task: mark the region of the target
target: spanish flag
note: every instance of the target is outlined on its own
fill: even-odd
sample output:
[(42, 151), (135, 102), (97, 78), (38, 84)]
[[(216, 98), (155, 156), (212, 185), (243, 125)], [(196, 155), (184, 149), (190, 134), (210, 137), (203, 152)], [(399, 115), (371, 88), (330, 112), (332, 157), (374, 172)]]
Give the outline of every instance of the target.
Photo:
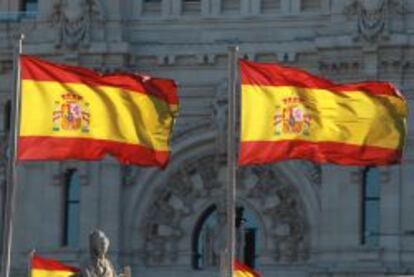
[(82, 67), (54, 64), (34, 57), (22, 55), (20, 59), (22, 85), (20, 131), (18, 142), (18, 159), (22, 161), (43, 160), (65, 160), (69, 159), (86, 160), (100, 160), (107, 154), (111, 154), (122, 163), (146, 166), (165, 166), (169, 160), (170, 150), (169, 144), (173, 126), (178, 110), (178, 99), (175, 81), (127, 73), (118, 73), (103, 75)]
[(320, 163), (330, 163), (361, 166), (394, 164), (400, 162), (407, 130), (406, 121), (408, 110), (405, 100), (394, 86), (385, 82), (370, 82), (339, 84), (314, 76), (302, 70), (275, 64), (254, 63), (243, 60), (239, 62), (241, 67), (241, 143), (239, 165), (260, 164), (292, 159), (304, 159)]
[(71, 266), (66, 265), (56, 260), (43, 258), (35, 255), (31, 261), (31, 277), (65, 277), (76, 276), (76, 273), (79, 272), (79, 269)]
[(234, 277), (261, 277), (261, 275), (252, 269), (245, 265), (237, 261), (234, 261)]

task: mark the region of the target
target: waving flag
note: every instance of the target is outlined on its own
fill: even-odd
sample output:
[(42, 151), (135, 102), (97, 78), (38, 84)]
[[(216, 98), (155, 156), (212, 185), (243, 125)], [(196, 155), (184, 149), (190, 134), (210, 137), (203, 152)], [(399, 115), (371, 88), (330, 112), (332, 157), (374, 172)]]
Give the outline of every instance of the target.
[(35, 255), (32, 259), (31, 264), (31, 277), (67, 277), (76, 276), (77, 272), (79, 272), (79, 269), (71, 266), (66, 265), (56, 260), (43, 258)]
[(18, 159), (23, 161), (38, 160), (65, 160), (69, 159), (86, 160), (100, 160), (107, 154), (115, 156), (121, 163), (148, 166), (165, 166), (169, 160), (170, 150), (169, 144), (173, 125), (178, 109), (178, 98), (174, 81), (126, 73), (102, 75), (88, 69), (74, 66), (53, 64), (31, 56), (20, 56), (21, 66), (22, 92), (20, 133), (18, 143)]
[(234, 264), (234, 277), (261, 277), (261, 275), (252, 269), (245, 265), (237, 261), (235, 261)]
[(304, 159), (322, 163), (332, 163), (346, 165), (383, 165), (400, 163), (406, 134), (407, 104), (395, 87), (385, 82), (369, 82), (346, 84), (338, 84), (312, 75), (301, 70), (274, 64), (255, 63), (242, 60), (240, 64), (242, 89), (241, 96), (241, 142), (239, 163), (243, 165), (250, 164), (261, 164), (292, 159)]

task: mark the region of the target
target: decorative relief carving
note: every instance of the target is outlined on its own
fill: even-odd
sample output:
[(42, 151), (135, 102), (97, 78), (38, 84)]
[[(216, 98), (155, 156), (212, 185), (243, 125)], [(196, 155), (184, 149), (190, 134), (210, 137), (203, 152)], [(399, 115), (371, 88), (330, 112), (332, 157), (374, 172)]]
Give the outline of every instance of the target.
[[(220, 173), (225, 167), (224, 160), (217, 166), (216, 156), (210, 155), (192, 161), (188, 161), (177, 171), (171, 174), (168, 183), (161, 187), (157, 188), (154, 194), (157, 198), (148, 209), (147, 215), (142, 222), (145, 240), (144, 245), (144, 262), (148, 265), (163, 265), (173, 263), (180, 255), (182, 248), (188, 249), (190, 245), (180, 246), (183, 238), (192, 235), (193, 229), (184, 226), (190, 217), (201, 213), (195, 203), (210, 203), (216, 206), (221, 219), (221, 226), (226, 222), (223, 212), (223, 178)], [(263, 253), (272, 253), (271, 255), (276, 262), (287, 263), (299, 262), (308, 259), (307, 221), (300, 195), (295, 187), (282, 183), (274, 167), (270, 166), (247, 167), (240, 171), (240, 182), (238, 190), (238, 196), (254, 205), (264, 225), (260, 227), (265, 229), (262, 233), (267, 235)], [(218, 230), (212, 230), (208, 234), (214, 237), (205, 238), (211, 246), (205, 255), (206, 259), (216, 263), (219, 250)]]
[(387, 38), (390, 32), (389, 25), (390, 14), (403, 14), (404, 10), (403, 3), (401, 0), (353, 0), (352, 3), (345, 8), (344, 13), (349, 17), (357, 17), (357, 33), (354, 39), (358, 39), (362, 38), (369, 42), (373, 42), (380, 38)]
[(102, 21), (104, 15), (102, 6), (99, 0), (57, 0), (54, 4), (53, 8), (52, 21), (53, 25), (57, 26), (58, 32), (55, 44), (56, 48), (65, 47), (72, 49), (76, 49), (80, 47), (86, 48), (89, 47), (91, 39), (91, 27), (94, 21), (98, 20)]

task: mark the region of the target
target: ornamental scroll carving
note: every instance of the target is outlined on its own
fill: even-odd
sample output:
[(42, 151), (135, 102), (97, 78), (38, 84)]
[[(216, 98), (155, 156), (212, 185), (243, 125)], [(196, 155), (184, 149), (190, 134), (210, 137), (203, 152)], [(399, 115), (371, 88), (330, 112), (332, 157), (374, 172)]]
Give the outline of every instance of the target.
[(53, 4), (52, 23), (58, 31), (55, 43), (56, 48), (65, 47), (69, 49), (76, 49), (80, 47), (85, 48), (89, 47), (91, 40), (91, 31), (92, 23), (97, 20), (102, 21), (103, 19), (103, 9), (99, 0), (58, 0)]
[[(194, 226), (189, 227), (184, 224), (193, 216), (205, 212), (200, 208), (212, 205), (222, 207), (224, 179), (222, 175), (225, 170), (224, 163), (217, 165), (216, 155), (210, 155), (192, 161), (188, 161), (177, 171), (171, 174), (167, 183), (157, 189), (154, 193), (156, 198), (147, 209), (146, 216), (141, 223), (141, 229), (145, 238), (143, 253), (144, 261), (147, 265), (163, 265), (174, 264), (179, 258), (182, 253), (189, 250), (191, 245), (182, 245), (183, 240), (193, 235)], [(307, 260), (309, 250), (307, 220), (300, 195), (295, 187), (286, 183), (278, 176), (277, 169), (271, 166), (265, 167), (251, 167), (240, 170), (238, 189), (238, 197), (248, 202), (257, 212), (257, 216), (261, 218), (260, 222), (264, 222), (262, 233), (266, 235), (266, 245), (261, 246), (264, 254), (269, 256), (277, 263), (294, 263)], [(218, 238), (211, 237), (206, 245), (211, 245), (210, 253), (204, 253), (206, 260), (217, 266), (217, 245)], [(226, 219), (220, 221), (223, 225)]]

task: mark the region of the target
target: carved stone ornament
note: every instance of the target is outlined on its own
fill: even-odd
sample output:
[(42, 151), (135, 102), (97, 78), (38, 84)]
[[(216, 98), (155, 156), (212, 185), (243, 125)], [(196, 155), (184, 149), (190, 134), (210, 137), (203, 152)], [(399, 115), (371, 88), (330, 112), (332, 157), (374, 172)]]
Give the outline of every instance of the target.
[[(205, 208), (215, 204), (217, 214), (216, 221), (221, 223), (216, 225), (225, 226), (226, 219), (224, 202), (225, 162), (216, 165), (216, 155), (211, 155), (185, 162), (180, 169), (169, 176), (167, 183), (157, 188), (153, 195), (156, 197), (145, 213), (147, 215), (141, 223), (141, 230), (145, 239), (143, 253), (144, 264), (155, 266), (174, 264), (191, 246), (182, 244), (185, 239), (192, 236), (195, 226), (187, 226), (187, 222), (194, 222), (194, 215), (204, 214)], [(261, 246), (261, 253), (265, 253), (279, 263), (293, 263), (308, 260), (308, 239), (307, 220), (300, 195), (295, 186), (284, 184), (273, 166), (242, 168), (239, 173), (238, 197), (248, 202), (260, 218), (257, 222), (264, 222), (259, 231), (265, 238), (266, 244)], [(207, 246), (203, 253), (207, 266), (217, 266), (217, 257), (223, 244), (218, 234), (222, 232), (213, 226), (204, 239)]]
[(76, 49), (80, 47), (86, 48), (89, 47), (91, 39), (91, 27), (94, 20), (103, 20), (103, 10), (99, 0), (56, 0), (53, 7), (52, 24), (56, 27), (58, 31), (55, 43), (56, 48), (65, 47), (71, 49)]
[(402, 14), (404, 11), (402, 0), (352, 0), (351, 4), (345, 7), (344, 13), (349, 17), (357, 17), (357, 33), (354, 39), (358, 39), (362, 38), (369, 42), (375, 42), (379, 37), (387, 38), (389, 34), (389, 22), (391, 13)]

